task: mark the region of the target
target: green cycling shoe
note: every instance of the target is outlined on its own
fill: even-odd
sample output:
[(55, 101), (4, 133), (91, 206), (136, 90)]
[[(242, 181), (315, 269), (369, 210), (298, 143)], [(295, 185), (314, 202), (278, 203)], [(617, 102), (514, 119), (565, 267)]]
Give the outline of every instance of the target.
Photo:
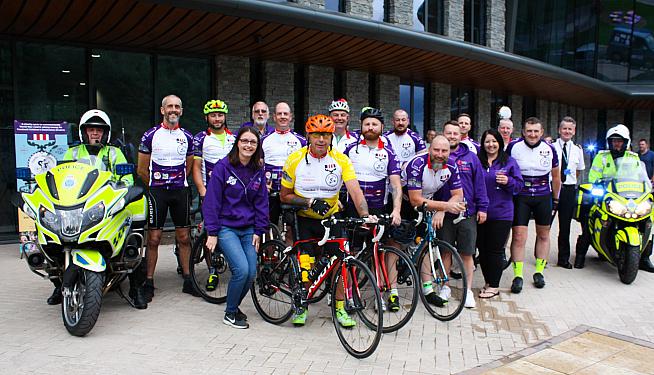
[(210, 274), (207, 280), (206, 285), (205, 287), (207, 291), (213, 291), (217, 288), (218, 282), (218, 275), (214, 274)]
[(304, 326), (306, 322), (308, 309), (305, 309), (303, 313), (299, 314), (294, 314), (292, 319), (291, 321), (293, 325), (298, 326)]
[(337, 308), (336, 311), (336, 316), (337, 320), (342, 327), (346, 328), (350, 328), (355, 327), (357, 323), (353, 320), (345, 310), (346, 309), (341, 309)]

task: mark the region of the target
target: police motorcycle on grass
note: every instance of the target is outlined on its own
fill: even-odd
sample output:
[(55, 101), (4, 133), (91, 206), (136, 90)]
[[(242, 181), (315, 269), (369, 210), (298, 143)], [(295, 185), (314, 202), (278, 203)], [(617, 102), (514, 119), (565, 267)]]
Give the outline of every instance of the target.
[(614, 177), (603, 180), (597, 183), (580, 185), (578, 200), (580, 204), (576, 211), (576, 215), (578, 220), (581, 207), (591, 205), (586, 225), (590, 230), (592, 246), (598, 253), (602, 257), (617, 268), (620, 280), (626, 284), (630, 284), (635, 280), (639, 267), (640, 256), (650, 237), (652, 224), (652, 211), (653, 197), (651, 191), (651, 186), (646, 179), (641, 178), (642, 174), (640, 161), (621, 157), (616, 163), (617, 171)]
[[(99, 316), (103, 295), (137, 268), (144, 255), (143, 227), (146, 219), (146, 207), (143, 188), (112, 181), (112, 173), (99, 170), (87, 164), (75, 162), (66, 162), (34, 177), (36, 184), (32, 192), (17, 193), (12, 199), (12, 203), (21, 209), (35, 221), (37, 236), (36, 244), (38, 251), (29, 254), (27, 258), (28, 265), (33, 272), (46, 279), (57, 279), (61, 281), (63, 291), (62, 316), (64, 324), (69, 333), (76, 336), (83, 336), (90, 332)], [(134, 172), (133, 164), (118, 164), (115, 173), (122, 177)], [(27, 170), (18, 173), (29, 174)]]

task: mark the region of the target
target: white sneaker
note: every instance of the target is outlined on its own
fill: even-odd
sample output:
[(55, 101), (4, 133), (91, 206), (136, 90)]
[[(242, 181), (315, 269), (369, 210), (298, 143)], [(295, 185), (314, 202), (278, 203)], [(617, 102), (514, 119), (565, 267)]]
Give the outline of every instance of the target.
[(439, 293), (439, 297), (445, 302), (447, 302), (449, 299), (451, 295), (451, 290), (449, 286), (445, 285), (441, 287)]
[(475, 308), (476, 306), (476, 302), (474, 298), (474, 295), (471, 289), (468, 289), (467, 291), (465, 305), (464, 303), (464, 307), (469, 308)]

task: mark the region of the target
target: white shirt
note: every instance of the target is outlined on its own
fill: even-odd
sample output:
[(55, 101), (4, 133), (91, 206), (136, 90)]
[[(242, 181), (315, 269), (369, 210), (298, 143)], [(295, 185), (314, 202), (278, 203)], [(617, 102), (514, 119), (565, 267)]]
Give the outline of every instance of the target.
[(566, 146), (567, 156), (568, 154), (567, 168), (564, 172), (563, 168), (563, 153), (564, 141), (559, 138), (553, 144), (553, 145), (557, 152), (559, 160), (559, 166), (561, 166), (561, 179), (563, 182), (563, 174), (567, 175), (564, 185), (577, 185), (577, 175), (576, 171), (583, 171), (585, 168), (584, 157), (582, 148), (571, 140), (567, 142)]

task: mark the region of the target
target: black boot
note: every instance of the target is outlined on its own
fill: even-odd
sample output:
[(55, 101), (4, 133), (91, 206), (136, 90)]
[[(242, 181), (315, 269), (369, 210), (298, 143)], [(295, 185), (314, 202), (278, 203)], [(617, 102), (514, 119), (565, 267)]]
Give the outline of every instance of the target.
[(52, 295), (47, 299), (47, 304), (50, 305), (57, 305), (62, 303), (62, 298), (63, 300), (62, 294), (62, 290), (60, 286), (56, 286), (53, 291)]
[(585, 259), (588, 248), (590, 244), (590, 233), (587, 233), (585, 229), (580, 236), (579, 234), (576, 245), (576, 251), (574, 264), (574, 268), (579, 269), (584, 268), (585, 264)]
[(654, 273), (654, 264), (651, 263), (650, 257), (652, 253), (652, 242), (650, 241), (646, 246), (641, 256), (640, 260), (639, 269), (647, 272)]
[(130, 288), (129, 295), (132, 299), (132, 302), (135, 308), (140, 309), (147, 309), (148, 304), (145, 295), (143, 286), (138, 287)]

